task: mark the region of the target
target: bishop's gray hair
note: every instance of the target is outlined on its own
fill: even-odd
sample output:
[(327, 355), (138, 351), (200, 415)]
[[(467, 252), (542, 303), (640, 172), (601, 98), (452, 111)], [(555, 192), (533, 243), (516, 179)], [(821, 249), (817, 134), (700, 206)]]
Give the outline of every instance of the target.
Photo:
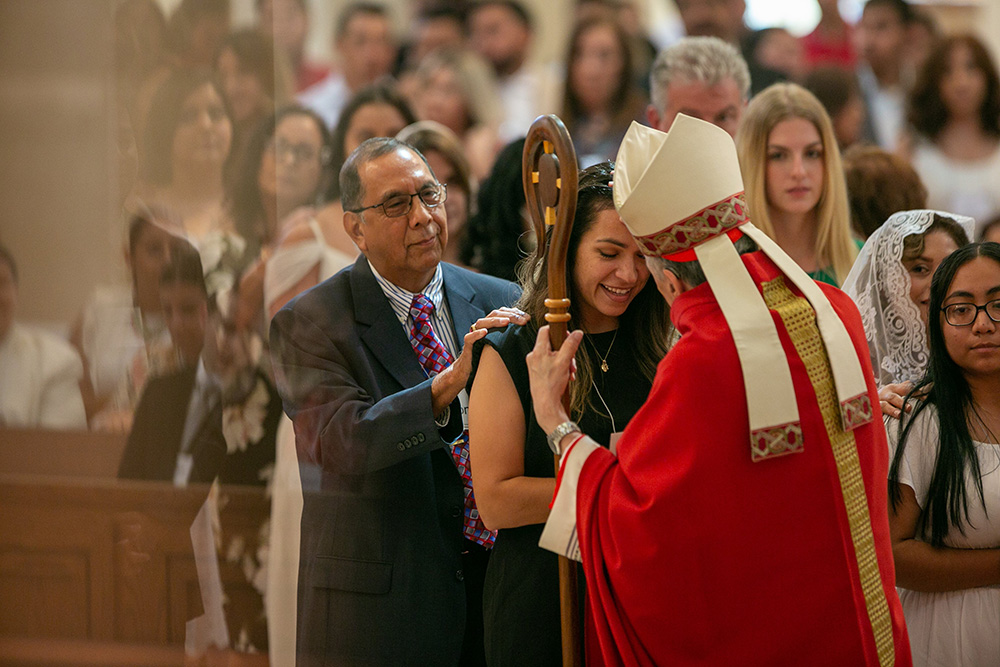
[[(647, 266), (651, 273), (658, 275), (663, 270), (669, 271), (691, 288), (695, 287), (707, 281), (704, 271), (697, 260), (682, 262), (678, 262), (655, 256), (646, 256)], [(748, 236), (744, 234), (733, 243), (740, 256), (758, 250), (758, 244)]]
[(658, 54), (651, 68), (650, 77), (651, 100), (658, 112), (662, 114), (667, 106), (666, 91), (671, 80), (697, 81), (713, 86), (728, 77), (735, 81), (745, 102), (748, 98), (750, 89), (750, 76), (747, 64), (736, 48), (717, 37), (685, 37)]

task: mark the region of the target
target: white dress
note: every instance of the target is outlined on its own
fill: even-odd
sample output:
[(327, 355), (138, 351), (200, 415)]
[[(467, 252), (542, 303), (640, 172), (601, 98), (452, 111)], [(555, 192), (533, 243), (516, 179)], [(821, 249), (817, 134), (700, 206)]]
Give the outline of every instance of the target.
[[(899, 593), (907, 625), (915, 667), (997, 667), (1000, 663), (1000, 586), (990, 586), (943, 593), (918, 592), (900, 588)], [(1000, 445), (976, 442), (975, 447), (978, 455), (986, 507), (985, 512), (970, 478), (966, 486), (970, 521), (964, 525), (965, 535), (953, 527), (945, 538), (946, 546), (959, 549), (1000, 548)], [(931, 406), (920, 415), (910, 434), (899, 472), (899, 482), (913, 488), (919, 507), (924, 508), (936, 460), (938, 445), (936, 411)], [(889, 428), (890, 447), (896, 443), (896, 425)]]
[(986, 159), (974, 162), (954, 160), (946, 156), (935, 146), (927, 142), (921, 142), (916, 146), (912, 159), (912, 164), (928, 191), (927, 208), (944, 210), (974, 218), (977, 222), (976, 233), (977, 238), (983, 226), (1000, 213), (1000, 147)]

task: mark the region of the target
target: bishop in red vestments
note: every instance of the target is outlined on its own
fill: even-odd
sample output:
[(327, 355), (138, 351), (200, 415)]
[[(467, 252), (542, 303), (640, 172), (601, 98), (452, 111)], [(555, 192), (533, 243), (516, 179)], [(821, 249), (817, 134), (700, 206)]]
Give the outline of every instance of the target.
[(541, 545), (583, 561), (587, 585), (587, 665), (910, 665), (909, 648), (895, 581), (887, 517), (887, 446), (861, 320), (851, 300), (835, 288), (814, 283), (746, 218), (737, 159), (730, 138), (707, 123), (681, 116), (668, 134), (633, 125), (618, 156), (614, 197), (620, 213), (646, 254), (659, 289), (672, 304), (672, 318), (681, 338), (661, 362), (649, 399), (628, 425), (613, 454), (574, 430), (559, 402), (579, 336), (573, 333), (559, 352), (551, 352), (545, 328), (529, 360), (536, 417), (563, 455), (559, 486)]

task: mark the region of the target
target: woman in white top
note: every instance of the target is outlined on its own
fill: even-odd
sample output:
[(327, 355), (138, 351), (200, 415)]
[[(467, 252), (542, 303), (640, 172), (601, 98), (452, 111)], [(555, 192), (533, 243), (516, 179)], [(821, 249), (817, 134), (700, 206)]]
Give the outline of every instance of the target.
[(1000, 212), (1000, 80), (997, 69), (984, 45), (972, 35), (956, 35), (943, 40), (935, 47), (922, 69), (910, 98), (909, 122), (916, 135), (910, 160), (928, 189), (928, 206), (967, 215), (984, 223)]
[(1000, 297), (1000, 244), (968, 244), (941, 262), (932, 282), (929, 307), (930, 360), (927, 374), (916, 387), (927, 393), (901, 421), (889, 420), (889, 442), (895, 448), (889, 474), (890, 526), (897, 579), (915, 666), (944, 665), (951, 667), (994, 666), (1000, 664)]

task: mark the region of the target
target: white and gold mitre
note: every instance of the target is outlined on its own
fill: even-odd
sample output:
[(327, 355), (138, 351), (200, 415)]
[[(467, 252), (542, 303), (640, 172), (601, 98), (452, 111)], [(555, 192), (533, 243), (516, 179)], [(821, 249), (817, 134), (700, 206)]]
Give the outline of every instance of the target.
[(872, 420), (872, 408), (859, 358), (845, 326), (818, 285), (766, 235), (754, 226), (748, 217), (736, 148), (729, 134), (712, 124), (680, 114), (666, 133), (633, 122), (622, 143), (616, 160), (613, 193), (616, 208), (644, 254), (679, 261), (698, 260), (732, 333), (742, 368), (750, 422), (751, 456), (756, 461), (802, 450), (802, 432), (788, 359), (779, 339), (776, 326), (758, 287), (732, 244), (742, 233), (752, 238), (812, 305), (827, 352), (841, 410), (843, 429), (852, 429)]

